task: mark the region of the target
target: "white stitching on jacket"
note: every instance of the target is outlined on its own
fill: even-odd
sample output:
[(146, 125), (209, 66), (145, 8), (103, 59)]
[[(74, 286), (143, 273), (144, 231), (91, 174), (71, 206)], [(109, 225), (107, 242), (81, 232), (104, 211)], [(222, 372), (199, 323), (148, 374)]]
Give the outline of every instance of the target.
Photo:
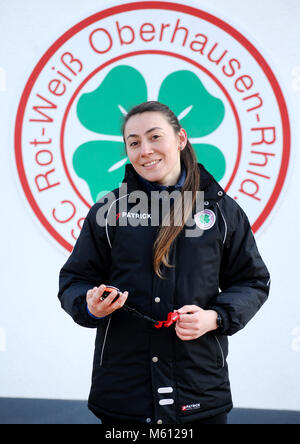
[(221, 345), (220, 342), (215, 334), (214, 333), (214, 337), (217, 342), (219, 348), (222, 356), (222, 368), (224, 368), (225, 364), (225, 358), (223, 350)]
[(107, 335), (111, 320), (111, 318), (110, 316), (106, 329), (103, 343), (102, 348), (100, 359), (100, 366), (102, 366), (103, 359), (103, 355), (106, 341)]
[(113, 205), (114, 204), (119, 200), (124, 197), (126, 197), (130, 194), (129, 193), (124, 196), (119, 197), (119, 198), (114, 201), (113, 201), (108, 210), (106, 218), (106, 224), (105, 222), (106, 228), (106, 234), (107, 238), (110, 248), (112, 248), (112, 245), (109, 238), (108, 229), (108, 219), (109, 213)]
[(227, 234), (227, 224), (225, 218), (221, 209), (217, 201), (217, 205), (218, 207), (224, 222), (225, 226), (225, 233), (223, 241), (223, 243), (224, 245), (226, 240)]

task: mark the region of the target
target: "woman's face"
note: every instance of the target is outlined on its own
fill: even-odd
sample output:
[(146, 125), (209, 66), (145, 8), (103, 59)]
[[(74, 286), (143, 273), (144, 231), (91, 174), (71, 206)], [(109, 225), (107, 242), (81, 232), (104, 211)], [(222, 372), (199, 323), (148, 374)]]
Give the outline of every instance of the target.
[(177, 134), (169, 123), (166, 117), (160, 112), (145, 112), (130, 117), (126, 124), (124, 132), (127, 154), (131, 163), (138, 174), (150, 181), (159, 183), (166, 186), (175, 185), (179, 179), (181, 170), (180, 159), (180, 150), (185, 147), (187, 140), (187, 136), (184, 128)]

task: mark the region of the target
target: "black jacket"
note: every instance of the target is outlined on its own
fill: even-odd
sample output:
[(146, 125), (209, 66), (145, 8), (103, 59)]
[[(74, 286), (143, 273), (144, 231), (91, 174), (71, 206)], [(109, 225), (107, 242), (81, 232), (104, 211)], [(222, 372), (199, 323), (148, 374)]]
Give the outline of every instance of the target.
[[(121, 212), (120, 205), (129, 199), (127, 195), (120, 197), (118, 189), (113, 192), (114, 199), (106, 213), (106, 225), (100, 226), (97, 219), (104, 203), (97, 203), (90, 210), (73, 251), (60, 273), (59, 298), (63, 307), (77, 323), (85, 327), (97, 328), (91, 390), (89, 400), (89, 407), (100, 419), (102, 414), (121, 419), (144, 423), (156, 423), (179, 424), (216, 415), (233, 408), (226, 359), (228, 351), (228, 336), (242, 329), (261, 307), (268, 297), (270, 282), (269, 273), (259, 253), (247, 216), (235, 200), (231, 199), (200, 163), (201, 188), (204, 192), (205, 208), (214, 211), (216, 221), (212, 228), (205, 230), (201, 237), (186, 237), (183, 230), (172, 246), (168, 260), (175, 267), (163, 269), (166, 279), (160, 279), (153, 271), (153, 245), (158, 228), (150, 225), (120, 226), (122, 217), (131, 217), (130, 210), (136, 203), (128, 204), (128, 213)], [(111, 315), (99, 320), (92, 318), (86, 310), (86, 291), (103, 283), (117, 287), (122, 291), (129, 291), (127, 304), (157, 320), (165, 320), (168, 313), (185, 305), (197, 305), (204, 309), (213, 308), (223, 316), (223, 331), (211, 332), (195, 340), (183, 341), (178, 338), (173, 327), (157, 329), (143, 320), (134, 317), (123, 309), (118, 310)], [(124, 182), (128, 185), (128, 194), (142, 187), (132, 166), (127, 164)], [(111, 216), (118, 221), (116, 228), (109, 221)], [(147, 218), (150, 211), (146, 209), (142, 216)]]

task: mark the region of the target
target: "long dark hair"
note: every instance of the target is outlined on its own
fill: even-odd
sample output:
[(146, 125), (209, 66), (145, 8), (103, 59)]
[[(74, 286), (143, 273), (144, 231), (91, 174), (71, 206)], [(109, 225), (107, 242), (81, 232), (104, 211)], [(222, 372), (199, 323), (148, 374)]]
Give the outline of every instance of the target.
[[(192, 191), (192, 199), (189, 205), (182, 205), (183, 198), (180, 202), (175, 200), (173, 205), (170, 210), (170, 225), (166, 225), (162, 223), (154, 244), (154, 268), (155, 272), (160, 278), (164, 278), (161, 269), (162, 263), (167, 267), (172, 267), (168, 260), (171, 245), (183, 229), (186, 222), (190, 216), (196, 200), (196, 194), (200, 186), (200, 172), (198, 167), (196, 155), (191, 143), (187, 140), (186, 146), (180, 153), (181, 158), (186, 170), (186, 178), (183, 186), (181, 190), (181, 196), (184, 196), (184, 191)], [(126, 124), (131, 116), (147, 112), (158, 112), (164, 115), (168, 122), (173, 128), (175, 133), (178, 134), (181, 128), (181, 126), (176, 116), (168, 106), (156, 101), (149, 101), (139, 104), (131, 109), (124, 118), (122, 128), (123, 138)], [(182, 221), (181, 225), (174, 225), (174, 220), (178, 220), (179, 215)], [(126, 143), (124, 139), (125, 147), (126, 149)]]

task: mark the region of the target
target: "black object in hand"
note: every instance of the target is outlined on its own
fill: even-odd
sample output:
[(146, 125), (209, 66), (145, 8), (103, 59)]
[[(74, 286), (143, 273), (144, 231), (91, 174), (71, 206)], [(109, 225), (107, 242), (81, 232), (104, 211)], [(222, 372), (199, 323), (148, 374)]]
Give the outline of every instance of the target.
[(117, 295), (112, 302), (113, 304), (116, 300), (117, 301), (121, 294), (120, 290), (118, 288), (111, 286), (106, 286), (106, 288), (101, 297), (103, 299), (107, 298), (111, 293), (114, 289), (115, 290), (117, 291)]

